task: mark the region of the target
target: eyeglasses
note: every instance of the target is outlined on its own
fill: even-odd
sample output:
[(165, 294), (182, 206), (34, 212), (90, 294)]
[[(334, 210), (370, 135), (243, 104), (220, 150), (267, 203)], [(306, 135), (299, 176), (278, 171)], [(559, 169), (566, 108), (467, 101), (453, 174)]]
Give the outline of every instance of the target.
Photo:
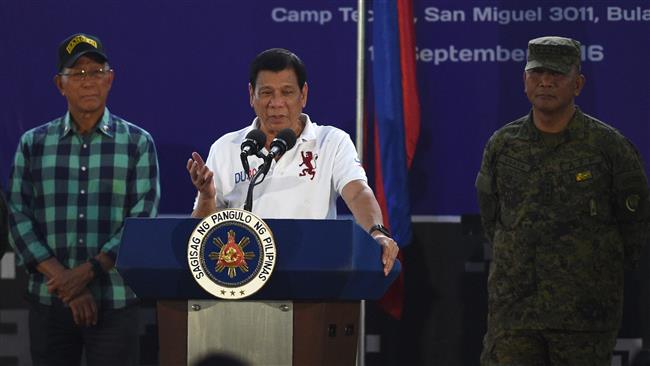
[(78, 72), (66, 73), (60, 73), (57, 75), (69, 77), (71, 80), (76, 82), (84, 80), (87, 78), (91, 80), (98, 80), (102, 79), (114, 70), (109, 68), (110, 69), (98, 68), (100, 69), (86, 71), (88, 70), (82, 69)]

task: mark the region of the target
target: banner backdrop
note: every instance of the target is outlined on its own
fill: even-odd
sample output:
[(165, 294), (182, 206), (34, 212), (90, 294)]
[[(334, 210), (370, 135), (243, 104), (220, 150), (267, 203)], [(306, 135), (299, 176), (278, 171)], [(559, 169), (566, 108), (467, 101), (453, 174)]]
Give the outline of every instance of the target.
[[(206, 156), (210, 146), (221, 135), (249, 124), (254, 116), (248, 102), (247, 86), (249, 63), (258, 52), (273, 47), (288, 48), (300, 56), (308, 67), (309, 100), (305, 112), (320, 124), (332, 124), (354, 134), (356, 31), (356, 0), (198, 1), (138, 1), (116, 0), (92, 4), (80, 1), (28, 1), (10, 0), (0, 2), (0, 183), (5, 189), (18, 139), (23, 132), (65, 113), (66, 103), (53, 84), (58, 43), (73, 32), (93, 33), (102, 39), (116, 74), (108, 105), (112, 112), (147, 129), (156, 141), (161, 166), (162, 188), (161, 212), (167, 214), (189, 214), (195, 193), (184, 169), (192, 150)], [(588, 82), (577, 103), (584, 111), (618, 128), (635, 143), (647, 162), (650, 157), (650, 4), (645, 1), (569, 1), (454, 1), (414, 0), (417, 72), (421, 106), (420, 138), (410, 174), (411, 210), (414, 215), (453, 215), (478, 212), (473, 185), (485, 142), (498, 127), (529, 112), (530, 106), (523, 92), (522, 78), (528, 40), (543, 35), (565, 35), (583, 42), (583, 71)], [(373, 58), (374, 46), (369, 42), (366, 56)]]

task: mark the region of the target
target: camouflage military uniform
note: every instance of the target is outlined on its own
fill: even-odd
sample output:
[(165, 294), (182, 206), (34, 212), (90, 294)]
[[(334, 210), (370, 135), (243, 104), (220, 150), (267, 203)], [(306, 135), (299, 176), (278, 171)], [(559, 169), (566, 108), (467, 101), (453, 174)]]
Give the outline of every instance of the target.
[(489, 304), (488, 331), (484, 347), (493, 347), (493, 340), (507, 331), (565, 330), (579, 334), (602, 334), (613, 343), (622, 315), (624, 263), (631, 264), (637, 260), (648, 233), (648, 187), (643, 165), (633, 145), (615, 129), (583, 113), (578, 108), (564, 131), (557, 135), (545, 135), (536, 128), (530, 114), (506, 125), (493, 135), (486, 146), (480, 171), (476, 183), (484, 228), (493, 247), (493, 255), (488, 282)]

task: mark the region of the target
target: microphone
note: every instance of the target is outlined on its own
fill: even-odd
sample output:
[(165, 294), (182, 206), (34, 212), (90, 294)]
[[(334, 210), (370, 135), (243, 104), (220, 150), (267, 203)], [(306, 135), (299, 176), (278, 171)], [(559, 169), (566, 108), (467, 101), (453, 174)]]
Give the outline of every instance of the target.
[(282, 155), (287, 151), (294, 147), (297, 139), (295, 132), (291, 128), (287, 128), (280, 131), (271, 143), (270, 146), (270, 151), (267, 158), (269, 162), (273, 159)]
[[(248, 188), (247, 195), (244, 207), (244, 210), (251, 212), (253, 203), (253, 190), (256, 185), (261, 184), (269, 170), (272, 163), (273, 159), (282, 155), (288, 150), (289, 150), (295, 146), (297, 138), (295, 132), (289, 128), (287, 128), (280, 131), (273, 140), (270, 145), (270, 151), (268, 155), (264, 156), (264, 163), (259, 168), (257, 172), (253, 177), (249, 177), (251, 181)], [(242, 163), (244, 163), (244, 153), (242, 150)]]
[(244, 140), (241, 145), (241, 155), (245, 157), (246, 156), (253, 155), (257, 154), (266, 143), (266, 135), (261, 130), (257, 129), (252, 129), (246, 136)]
[(245, 173), (249, 179), (251, 178), (250, 173), (250, 169), (248, 161), (248, 155), (257, 155), (264, 146), (266, 142), (266, 137), (265, 133), (258, 129), (252, 129), (246, 136), (240, 147), (241, 148), (240, 159)]

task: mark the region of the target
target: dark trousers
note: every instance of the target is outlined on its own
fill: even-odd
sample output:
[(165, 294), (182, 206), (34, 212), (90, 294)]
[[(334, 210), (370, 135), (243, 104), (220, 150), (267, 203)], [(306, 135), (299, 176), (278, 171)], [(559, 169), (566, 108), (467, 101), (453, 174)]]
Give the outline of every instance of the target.
[(138, 306), (132, 306), (125, 308), (100, 310), (97, 325), (88, 327), (77, 326), (74, 322), (71, 310), (58, 301), (51, 306), (34, 303), (30, 303), (29, 316), (30, 347), (33, 365), (80, 365), (82, 351), (85, 351), (87, 366), (139, 365), (139, 357)]
[(615, 346), (618, 331), (596, 332), (561, 330), (513, 330), (489, 329), (484, 339), (484, 346), (481, 358), (481, 366), (607, 366), (611, 365), (612, 351)]

